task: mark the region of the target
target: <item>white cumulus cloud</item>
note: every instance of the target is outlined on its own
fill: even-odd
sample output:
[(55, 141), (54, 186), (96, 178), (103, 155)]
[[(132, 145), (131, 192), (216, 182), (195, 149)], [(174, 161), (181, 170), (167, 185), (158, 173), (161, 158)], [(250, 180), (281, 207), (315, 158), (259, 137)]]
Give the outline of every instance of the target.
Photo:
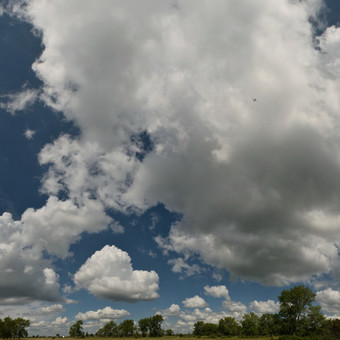
[(96, 251), (80, 268), (74, 275), (74, 281), (77, 287), (86, 289), (91, 293), (96, 296), (114, 301), (125, 301), (130, 302), (154, 300), (159, 297), (157, 291), (159, 287), (159, 277), (155, 271), (133, 270), (130, 255), (114, 246), (107, 245), (99, 251)]
[(206, 295), (210, 295), (217, 298), (222, 298), (222, 297), (228, 300), (230, 299), (229, 294), (229, 292), (226, 286), (222, 285), (218, 285), (220, 286), (206, 286), (204, 287), (205, 293)]
[(242, 318), (245, 313), (247, 313), (247, 306), (240, 302), (230, 301), (225, 300), (222, 304), (228, 315), (233, 317), (239, 320)]
[(57, 326), (61, 326), (67, 324), (68, 322), (68, 321), (67, 317), (57, 317), (56, 320), (53, 321), (52, 324)]
[(187, 308), (202, 308), (206, 306), (207, 304), (205, 300), (197, 295), (191, 298), (186, 298), (183, 302), (182, 300), (183, 305)]
[(109, 320), (114, 320), (123, 318), (129, 316), (130, 314), (129, 312), (123, 309), (117, 310), (119, 309), (113, 309), (110, 307), (106, 307), (102, 309), (98, 309), (97, 311), (88, 311), (84, 313), (78, 313), (75, 317), (75, 319), (88, 320), (102, 320), (100, 319)]
[(61, 313), (65, 311), (64, 307), (60, 304), (55, 304), (51, 305), (42, 307), (40, 313), (44, 315), (49, 314), (56, 314)]
[(176, 316), (180, 315), (181, 311), (181, 310), (180, 306), (176, 304), (172, 304), (168, 309), (162, 311), (161, 314), (165, 316)]
[(327, 288), (327, 289), (320, 291), (318, 291), (316, 296), (316, 300), (321, 307), (323, 312), (324, 312), (330, 315), (340, 316), (340, 291), (331, 289), (332, 288)]
[(257, 314), (260, 315), (267, 313), (276, 313), (278, 312), (280, 307), (278, 302), (276, 303), (272, 300), (265, 301), (261, 301), (253, 300), (249, 305), (250, 309)]
[(64, 259), (70, 255), (69, 248), (71, 244), (79, 240), (81, 233), (86, 231), (95, 233), (105, 229), (112, 221), (106, 214), (100, 202), (86, 198), (83, 200), (83, 204), (75, 204), (71, 200), (61, 201), (51, 196), (43, 207), (39, 209), (30, 208), (25, 211), (19, 220), (15, 221), (9, 213), (4, 213), (0, 218), (0, 270), (7, 274), (0, 277), (0, 304), (8, 304), (27, 303), (33, 300), (52, 301), (68, 301), (60, 296), (59, 278), (53, 267), (50, 259), (45, 259), (43, 253), (45, 252), (58, 258)]

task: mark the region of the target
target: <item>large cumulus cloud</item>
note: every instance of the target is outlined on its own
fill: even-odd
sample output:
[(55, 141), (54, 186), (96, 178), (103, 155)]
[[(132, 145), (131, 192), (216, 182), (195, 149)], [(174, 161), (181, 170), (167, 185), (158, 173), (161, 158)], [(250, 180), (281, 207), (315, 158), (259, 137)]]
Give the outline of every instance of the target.
[[(66, 189), (72, 199), (81, 202), (89, 193), (105, 206), (123, 210), (133, 207), (142, 211), (162, 201), (168, 209), (183, 214), (183, 219), (173, 227), (167, 239), (157, 238), (161, 247), (187, 260), (196, 254), (206, 263), (228, 270), (234, 278), (240, 277), (273, 285), (280, 285), (308, 279), (314, 275), (329, 273), (338, 266), (338, 246), (334, 240), (340, 239), (337, 223), (340, 217), (337, 210), (340, 197), (339, 176), (339, 85), (335, 77), (339, 71), (339, 57), (338, 28), (329, 29), (319, 38), (315, 39), (310, 17), (317, 16), (323, 2), (317, 0), (295, 1), (281, 0), (241, 1), (145, 1), (138, 8), (133, 1), (103, 1), (99, 4), (88, 1), (31, 1), (27, 3), (24, 15), (42, 34), (44, 52), (32, 67), (44, 83), (41, 99), (76, 122), (83, 133), (77, 141), (62, 137), (42, 151), (40, 161), (51, 165), (43, 184), (44, 192), (54, 195)], [(142, 161), (136, 155), (142, 144), (130, 142), (137, 135), (146, 130), (154, 146)]]
[(133, 270), (130, 255), (114, 246), (107, 245), (99, 251), (95, 252), (80, 268), (74, 276), (74, 281), (77, 287), (86, 289), (91, 293), (101, 298), (108, 299), (115, 301), (123, 301), (132, 302), (153, 300), (159, 297), (157, 292), (158, 288), (159, 278), (155, 271), (151, 271)]
[(35, 300), (56, 301), (68, 301), (60, 295), (60, 288), (58, 275), (53, 268), (52, 257), (67, 258), (70, 254), (69, 249), (70, 245), (79, 239), (82, 232), (97, 232), (105, 229), (112, 220), (105, 213), (101, 204), (95, 200), (85, 199), (82, 205), (75, 205), (71, 200), (61, 201), (56, 197), (50, 197), (45, 206), (39, 209), (27, 209), (22, 216), (21, 220), (15, 221), (9, 213), (4, 213), (0, 218), (0, 267), (3, 274), (0, 279), (0, 304), (14, 304), (27, 303)]

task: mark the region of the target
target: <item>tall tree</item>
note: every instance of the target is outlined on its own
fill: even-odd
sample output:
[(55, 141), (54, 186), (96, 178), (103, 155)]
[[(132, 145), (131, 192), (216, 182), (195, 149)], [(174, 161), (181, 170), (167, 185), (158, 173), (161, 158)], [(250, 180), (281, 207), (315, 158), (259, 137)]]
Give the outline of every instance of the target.
[(5, 317), (3, 321), (3, 338), (10, 338), (14, 337), (14, 320), (12, 318), (8, 317)]
[(309, 334), (319, 334), (323, 333), (324, 330), (326, 325), (325, 321), (326, 319), (324, 315), (322, 314), (320, 306), (311, 306), (309, 309), (307, 317), (306, 328), (306, 332)]
[(71, 326), (69, 330), (69, 335), (72, 337), (82, 337), (84, 336), (83, 327), (83, 322), (82, 320), (78, 320), (75, 324), (71, 325)]
[(235, 319), (235, 318), (229, 316), (219, 320), (218, 330), (221, 335), (225, 335), (229, 336), (238, 335), (239, 333), (240, 326), (236, 320)]
[(163, 316), (159, 314), (156, 314), (150, 318), (149, 331), (151, 337), (159, 337), (163, 335), (162, 328), (161, 330), (161, 325), (163, 321)]
[(301, 285), (300, 286), (296, 286), (288, 290), (283, 290), (278, 298), (280, 305), (280, 310), (279, 314), (281, 318), (284, 333), (291, 334), (299, 334), (303, 329), (304, 323), (310, 308), (314, 302), (316, 294), (309, 288)]
[(258, 335), (259, 331), (259, 327), (260, 319), (254, 312), (249, 313), (251, 314), (245, 314), (244, 313), (243, 318), (241, 322), (243, 335), (244, 334), (248, 336), (253, 336)]
[(213, 323), (204, 323), (203, 328), (203, 335), (208, 336), (217, 336), (218, 334), (218, 325)]
[(194, 326), (193, 334), (196, 336), (201, 336), (203, 335), (204, 325), (204, 321), (197, 321), (194, 325)]
[(2, 319), (0, 319), (0, 337), (3, 338), (4, 338), (3, 333), (4, 335), (4, 323)]
[(14, 320), (13, 325), (14, 329), (13, 330), (13, 335), (18, 338), (27, 337), (28, 335), (28, 331), (27, 333), (26, 327), (29, 327), (30, 325), (30, 321), (22, 318), (18, 318)]
[(141, 332), (143, 337), (146, 337), (147, 333), (148, 334), (150, 327), (150, 318), (142, 318), (144, 319), (140, 319), (138, 323), (139, 324), (139, 328)]
[(119, 332), (121, 336), (126, 337), (132, 336), (135, 332), (136, 328), (133, 320), (125, 320), (119, 324), (118, 329), (119, 327)]
[(279, 318), (277, 314), (264, 313), (260, 318), (259, 325), (259, 335), (268, 335), (272, 336), (274, 335), (278, 335), (280, 331), (280, 327)]
[(101, 328), (97, 331), (96, 335), (104, 337), (115, 337), (119, 335), (118, 328), (117, 324), (113, 321), (111, 321), (107, 323)]

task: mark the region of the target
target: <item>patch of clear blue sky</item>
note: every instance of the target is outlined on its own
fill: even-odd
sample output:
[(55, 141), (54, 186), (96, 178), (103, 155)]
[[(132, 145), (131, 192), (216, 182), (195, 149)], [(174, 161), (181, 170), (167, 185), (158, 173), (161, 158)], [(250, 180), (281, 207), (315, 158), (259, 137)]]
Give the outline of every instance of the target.
[(328, 9), (325, 14), (328, 24), (329, 25), (334, 25), (338, 27), (340, 26), (340, 2), (337, 0), (325, 0), (326, 6), (327, 4)]

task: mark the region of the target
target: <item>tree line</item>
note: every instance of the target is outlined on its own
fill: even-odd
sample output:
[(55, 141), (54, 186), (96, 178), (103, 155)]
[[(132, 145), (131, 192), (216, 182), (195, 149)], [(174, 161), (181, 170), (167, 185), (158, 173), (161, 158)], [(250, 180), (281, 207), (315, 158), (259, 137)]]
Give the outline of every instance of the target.
[(2, 320), (1, 318), (0, 321), (0, 336), (2, 339), (19, 338), (27, 337), (28, 335), (26, 328), (30, 326), (30, 322), (31, 321), (20, 318), (14, 319), (7, 317)]
[[(214, 337), (223, 336), (280, 336), (280, 339), (301, 339), (299, 338), (318, 340), (340, 339), (340, 319), (327, 319), (321, 311), (321, 307), (315, 304), (315, 299), (316, 295), (310, 288), (300, 285), (287, 290), (283, 290), (278, 298), (280, 308), (278, 313), (274, 314), (266, 313), (261, 316), (259, 316), (253, 312), (244, 314), (242, 320), (239, 321), (230, 316), (220, 319), (217, 324), (202, 321), (197, 321), (194, 325), (193, 336), (210, 336)], [(96, 336), (105, 337), (120, 337), (141, 336), (160, 337), (164, 335), (175, 335), (171, 329), (163, 330), (161, 326), (163, 319), (162, 315), (156, 315), (139, 320), (138, 327), (133, 320), (125, 320), (118, 324), (113, 321), (108, 322), (96, 332)], [(75, 324), (70, 327), (69, 335), (73, 337), (84, 337), (83, 326), (83, 320), (78, 320)]]
[[(148, 336), (153, 337), (161, 337), (164, 333), (168, 335), (173, 335), (172, 330), (163, 331), (161, 327), (163, 320), (163, 316), (158, 314), (151, 317), (141, 319), (138, 323), (138, 328), (133, 320), (125, 320), (118, 324), (113, 321), (108, 322), (101, 328), (97, 331), (95, 335), (99, 337), (127, 337), (134, 336), (140, 334), (144, 337)], [(76, 323), (71, 326), (69, 331), (69, 335), (73, 337), (84, 337), (85, 335), (83, 329), (83, 321), (79, 319)]]
[(321, 307), (314, 304), (316, 295), (309, 287), (297, 286), (289, 290), (283, 290), (278, 298), (280, 307), (279, 313), (274, 314), (266, 313), (260, 317), (253, 312), (244, 314), (242, 319), (239, 323), (234, 317), (227, 317), (220, 319), (218, 324), (210, 323), (199, 321), (195, 323), (194, 328), (193, 335), (200, 336), (281, 336), (282, 339), (298, 339), (301, 337), (315, 339), (333, 339), (340, 338), (340, 319), (327, 319), (321, 312)]

